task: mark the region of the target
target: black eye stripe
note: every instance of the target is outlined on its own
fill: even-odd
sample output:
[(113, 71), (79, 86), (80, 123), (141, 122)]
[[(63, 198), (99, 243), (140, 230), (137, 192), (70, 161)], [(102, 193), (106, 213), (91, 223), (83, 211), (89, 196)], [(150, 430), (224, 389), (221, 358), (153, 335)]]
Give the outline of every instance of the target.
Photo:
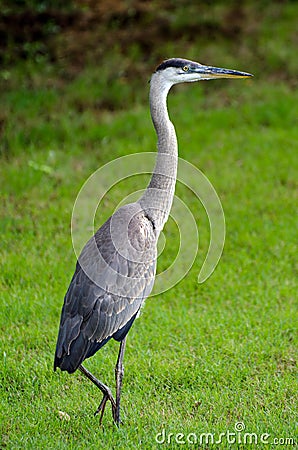
[(179, 58), (171, 58), (173, 59), (166, 60), (161, 63), (156, 69), (156, 71), (164, 70), (165, 69), (169, 67), (174, 67), (183, 69), (183, 67), (190, 66), (191, 61)]

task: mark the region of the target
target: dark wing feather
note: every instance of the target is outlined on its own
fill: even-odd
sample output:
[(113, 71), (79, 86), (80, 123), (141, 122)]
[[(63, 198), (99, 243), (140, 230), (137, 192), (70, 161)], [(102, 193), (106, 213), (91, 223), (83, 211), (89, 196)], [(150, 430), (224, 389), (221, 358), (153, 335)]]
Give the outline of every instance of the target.
[[(135, 318), (142, 304), (151, 291), (153, 286), (156, 266), (156, 235), (151, 222), (146, 217), (138, 204), (131, 204), (121, 208), (106, 222), (88, 242), (84, 248), (78, 260), (75, 272), (65, 297), (62, 311), (54, 366), (70, 372), (75, 371), (85, 358), (91, 356), (112, 337), (119, 340), (124, 338)], [(115, 240), (111, 231), (111, 218), (117, 234)], [(129, 230), (126, 239), (122, 231), (123, 225)]]

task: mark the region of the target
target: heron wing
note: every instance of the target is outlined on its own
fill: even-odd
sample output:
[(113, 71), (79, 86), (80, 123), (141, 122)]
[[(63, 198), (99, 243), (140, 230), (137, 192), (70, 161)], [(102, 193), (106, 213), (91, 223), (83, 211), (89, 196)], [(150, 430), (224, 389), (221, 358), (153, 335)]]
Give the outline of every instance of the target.
[(120, 235), (120, 239), (117, 243), (111, 232), (111, 217), (86, 244), (78, 260), (75, 272), (65, 297), (62, 312), (56, 351), (55, 365), (70, 371), (69, 364), (75, 369), (82, 361), (86, 357), (90, 356), (111, 337), (122, 338), (121, 330), (127, 332), (125, 327), (137, 314), (143, 302), (150, 293), (153, 286), (156, 267), (156, 236), (152, 225), (141, 210), (131, 213), (132, 206), (118, 209), (115, 224), (117, 233), (117, 224), (121, 221), (122, 225), (128, 223), (128, 242)]

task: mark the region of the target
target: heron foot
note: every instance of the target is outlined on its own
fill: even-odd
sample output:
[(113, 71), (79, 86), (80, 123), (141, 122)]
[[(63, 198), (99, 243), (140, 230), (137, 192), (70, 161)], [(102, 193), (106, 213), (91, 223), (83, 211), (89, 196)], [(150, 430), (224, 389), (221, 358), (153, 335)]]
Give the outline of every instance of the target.
[(81, 365), (77, 368), (88, 378), (100, 389), (103, 394), (103, 398), (99, 406), (95, 412), (94, 415), (100, 414), (100, 418), (99, 422), (101, 426), (104, 413), (107, 401), (111, 401), (113, 419), (115, 423), (119, 426), (121, 420), (117, 420), (117, 410), (116, 403), (112, 394), (110, 388), (93, 376), (84, 366)]
[(94, 415), (95, 416), (99, 414), (100, 414), (99, 423), (101, 426), (106, 405), (109, 400), (111, 402), (113, 419), (114, 419), (114, 422), (118, 425), (116, 418), (116, 404), (114, 399), (109, 389), (104, 393), (103, 398), (99, 406), (95, 412)]

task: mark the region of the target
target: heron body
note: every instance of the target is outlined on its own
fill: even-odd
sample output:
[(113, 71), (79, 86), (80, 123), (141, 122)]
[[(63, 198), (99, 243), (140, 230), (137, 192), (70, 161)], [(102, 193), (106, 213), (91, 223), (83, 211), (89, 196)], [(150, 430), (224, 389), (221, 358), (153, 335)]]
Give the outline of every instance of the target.
[[(120, 232), (121, 246), (113, 240), (111, 229), (113, 227), (112, 218), (108, 219), (89, 241), (85, 246), (78, 260), (75, 273), (66, 294), (62, 314), (55, 361), (55, 365), (71, 373), (77, 369), (83, 360), (91, 356), (112, 337), (119, 341), (124, 338), (139, 310), (145, 298), (150, 294), (154, 281), (156, 254), (156, 235), (150, 221), (146, 217), (138, 204), (129, 204), (119, 209), (114, 216), (118, 223), (129, 224), (128, 231), (128, 246)], [(151, 257), (146, 263), (135, 261), (133, 249), (137, 249), (141, 252), (147, 247)], [(126, 251), (126, 247), (132, 247), (131, 255)]]
[[(78, 259), (75, 272), (66, 293), (62, 310), (55, 357), (54, 366), (71, 373), (79, 369), (103, 391), (103, 399), (96, 413), (101, 413), (101, 422), (107, 400), (111, 402), (114, 421), (120, 424), (120, 401), (123, 371), (123, 359), (126, 337), (145, 300), (150, 294), (153, 287), (156, 269), (157, 243), (159, 235), (170, 214), (174, 194), (177, 172), (178, 150), (175, 128), (169, 118), (167, 107), (167, 96), (170, 89), (174, 84), (216, 78), (240, 78), (252, 76), (246, 73), (206, 66), (188, 60), (175, 58), (163, 62), (152, 75), (150, 86), (150, 110), (158, 141), (158, 151), (155, 167), (149, 185), (138, 201), (121, 207), (104, 223), (84, 247)], [(109, 388), (91, 374), (82, 364), (85, 359), (90, 357), (112, 338), (120, 342), (120, 349), (116, 367), (116, 402)]]

